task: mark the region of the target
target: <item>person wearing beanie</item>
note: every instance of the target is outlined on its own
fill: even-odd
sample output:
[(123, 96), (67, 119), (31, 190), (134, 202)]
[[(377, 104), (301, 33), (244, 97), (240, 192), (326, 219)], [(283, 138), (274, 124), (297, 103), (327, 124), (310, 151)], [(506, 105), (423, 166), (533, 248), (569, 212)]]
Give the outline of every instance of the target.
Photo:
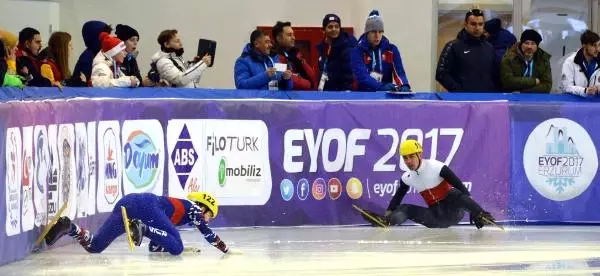
[(122, 64), (126, 55), (125, 49), (126, 47), (123, 41), (103, 31), (99, 36), (101, 51), (94, 57), (91, 78), (92, 87), (110, 88), (108, 87), (135, 87), (139, 86), (139, 80), (134, 76), (126, 76), (120, 69), (119, 65)]
[(295, 38), (293, 29), (291, 23), (278, 21), (273, 27), (272, 31), (272, 35), (274, 39), (274, 52), (279, 55), (281, 63), (287, 64), (287, 70), (292, 71), (292, 81), (293, 85), (292, 90), (317, 90), (317, 77), (313, 69), (306, 60), (305, 60), (300, 51), (295, 45)]
[[(0, 51), (0, 87), (10, 87), (23, 88), (24, 85), (20, 77), (14, 73), (12, 73), (9, 71), (6, 58), (7, 58), (5, 51)], [(4, 36), (2, 36), (2, 39), (0, 39), (0, 49), (4, 49), (6, 47), (3, 41)], [(1, 36), (5, 33), (0, 33)]]
[(580, 40), (582, 47), (576, 52), (569, 54), (562, 66), (562, 72), (560, 84), (560, 91), (573, 94), (584, 97), (589, 96), (597, 96), (600, 92), (600, 59), (598, 56), (600, 52), (600, 37), (597, 33), (587, 30), (581, 35)]
[(16, 54), (18, 43), (18, 39), (16, 35), (10, 32), (0, 30), (0, 39), (4, 45), (4, 49), (0, 49), (1, 50), (5, 50), (5, 54), (6, 60), (8, 67), (8, 71), (12, 73), (12, 74), (16, 74), (17, 71), (16, 66)]
[(120, 66), (121, 71), (128, 76), (134, 76), (138, 79), (142, 86), (151, 86), (152, 84), (148, 78), (142, 78), (140, 70), (137, 61), (138, 50), (137, 48), (140, 37), (138, 31), (128, 25), (118, 24), (115, 29), (115, 35), (121, 40), (125, 43), (127, 55), (124, 61)]
[(154, 54), (151, 59), (151, 69), (148, 75), (149, 79), (155, 83), (160, 84), (165, 83), (174, 87), (187, 88), (195, 88), (199, 87), (199, 82), (204, 72), (212, 62), (212, 58), (209, 54), (202, 57), (195, 57), (193, 61), (184, 61), (183, 56), (184, 51), (183, 44), (178, 34), (178, 30), (164, 30), (158, 36), (157, 41), (161, 48), (161, 50)]
[(91, 86), (91, 74), (93, 61), (101, 49), (99, 37), (101, 32), (112, 33), (112, 27), (104, 22), (92, 20), (85, 23), (82, 28), (82, 35), (86, 48), (81, 54), (74, 68), (73, 73), (74, 79), (72, 77), (73, 83), (69, 85), (84, 87)]
[(451, 41), (446, 44), (441, 53), (438, 62), (436, 73), (436, 80), (449, 92), (501, 92), (500, 84), (498, 82), (499, 69), (495, 64), (495, 51), (492, 45), (486, 41), (484, 34), (484, 12), (479, 9), (471, 9), (465, 15), (464, 27), (458, 34), (456, 39)]
[(359, 91), (395, 91), (410, 92), (411, 88), (403, 66), (401, 55), (397, 47), (388, 40), (384, 35), (384, 24), (382, 18), (377, 10), (373, 10), (369, 15), (366, 21), (364, 34), (359, 38), (358, 45), (352, 51), (351, 56), (352, 70), (356, 80)]
[[(500, 65), (503, 57), (509, 48), (510, 48), (517, 42), (517, 38), (510, 32), (502, 27), (502, 20), (499, 18), (493, 18), (487, 21), (486, 20), (484, 27), (486, 35), (486, 39), (493, 47), (495, 51), (495, 62), (494, 64), (496, 72), (500, 72)], [(494, 82), (501, 84), (500, 74), (494, 74)], [(488, 18), (488, 12), (484, 12), (484, 17)]]
[(357, 45), (357, 41), (353, 36), (346, 32), (342, 31), (341, 22), (340, 17), (334, 14), (328, 14), (323, 18), (322, 25), (325, 37), (316, 47), (319, 55), (318, 64), (318, 70), (319, 82), (317, 88), (320, 91), (347, 91), (352, 90), (353, 78), (351, 63), (351, 51)]
[(551, 55), (538, 47), (542, 40), (542, 38), (540, 34), (534, 30), (528, 29), (523, 32), (521, 36), (520, 41), (508, 49), (502, 60), (501, 65), (500, 73), (502, 85), (505, 90), (510, 92), (517, 91), (524, 93), (534, 92), (535, 93), (549, 93), (552, 87), (552, 80), (551, 65), (550, 61)]

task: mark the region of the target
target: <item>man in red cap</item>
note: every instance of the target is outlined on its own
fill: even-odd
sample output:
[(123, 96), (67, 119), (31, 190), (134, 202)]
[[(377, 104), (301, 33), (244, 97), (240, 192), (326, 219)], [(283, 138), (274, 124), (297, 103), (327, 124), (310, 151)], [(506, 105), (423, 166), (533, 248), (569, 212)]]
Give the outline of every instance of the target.
[(96, 56), (93, 61), (93, 66), (91, 78), (93, 87), (100, 87), (104, 88), (113, 87), (135, 87), (139, 86), (139, 80), (134, 76), (126, 76), (119, 67), (123, 62), (126, 55), (124, 42), (117, 38), (112, 36), (106, 32), (102, 32), (99, 37), (101, 42), (101, 51)]

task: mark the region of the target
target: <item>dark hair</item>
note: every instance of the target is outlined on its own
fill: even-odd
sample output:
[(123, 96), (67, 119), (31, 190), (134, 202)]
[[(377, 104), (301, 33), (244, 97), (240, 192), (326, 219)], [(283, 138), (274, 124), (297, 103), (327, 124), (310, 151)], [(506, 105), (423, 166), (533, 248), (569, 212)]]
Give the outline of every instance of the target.
[(469, 16), (481, 17), (485, 17), (484, 16), (483, 10), (479, 9), (470, 9), (465, 15), (465, 22), (467, 21)]
[(275, 38), (280, 34), (283, 32), (284, 27), (291, 27), (291, 22), (284, 22), (278, 21), (273, 27), (272, 32), (273, 38)]
[(255, 41), (260, 38), (266, 35), (265, 34), (263, 31), (257, 29), (253, 31), (250, 36), (250, 43), (253, 47)]
[(158, 42), (161, 47), (161, 50), (164, 50), (164, 43), (168, 42), (169, 41), (178, 33), (177, 30), (173, 29), (169, 30), (165, 30), (160, 33), (157, 39)]
[(107, 32), (105, 33), (111, 34), (111, 33), (113, 30), (112, 25), (106, 25), (102, 30), (102, 32)]
[(25, 28), (19, 32), (19, 45), (23, 45), (26, 43), (25, 42), (33, 40), (35, 35), (39, 35), (41, 33), (37, 30), (33, 28), (27, 27)]
[(589, 45), (594, 44), (600, 40), (600, 36), (596, 33), (589, 30), (587, 30), (581, 35), (580, 40), (582, 45), (587, 44)]

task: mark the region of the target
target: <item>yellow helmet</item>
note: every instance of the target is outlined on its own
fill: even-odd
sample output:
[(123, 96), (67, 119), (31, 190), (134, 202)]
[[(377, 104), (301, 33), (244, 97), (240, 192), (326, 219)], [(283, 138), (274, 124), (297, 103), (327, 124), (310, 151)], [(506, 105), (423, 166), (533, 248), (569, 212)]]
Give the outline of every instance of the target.
[(212, 218), (216, 217), (218, 213), (219, 206), (218, 203), (214, 197), (208, 193), (204, 192), (193, 192), (188, 194), (187, 199), (196, 202), (200, 203), (206, 206), (212, 213)]
[(405, 156), (416, 153), (422, 153), (423, 149), (421, 145), (418, 141), (414, 140), (407, 140), (403, 142), (402, 142), (400, 146), (400, 154), (401, 156)]

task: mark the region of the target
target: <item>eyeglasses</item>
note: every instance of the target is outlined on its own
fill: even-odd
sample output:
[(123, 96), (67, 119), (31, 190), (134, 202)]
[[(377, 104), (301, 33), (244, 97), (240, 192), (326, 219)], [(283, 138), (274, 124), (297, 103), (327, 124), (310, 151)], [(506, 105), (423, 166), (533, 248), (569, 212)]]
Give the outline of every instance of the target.
[(466, 21), (470, 15), (471, 17), (472, 15), (477, 17), (482, 16), (484, 16), (484, 11), (481, 9), (471, 9), (466, 13), (465, 18)]

